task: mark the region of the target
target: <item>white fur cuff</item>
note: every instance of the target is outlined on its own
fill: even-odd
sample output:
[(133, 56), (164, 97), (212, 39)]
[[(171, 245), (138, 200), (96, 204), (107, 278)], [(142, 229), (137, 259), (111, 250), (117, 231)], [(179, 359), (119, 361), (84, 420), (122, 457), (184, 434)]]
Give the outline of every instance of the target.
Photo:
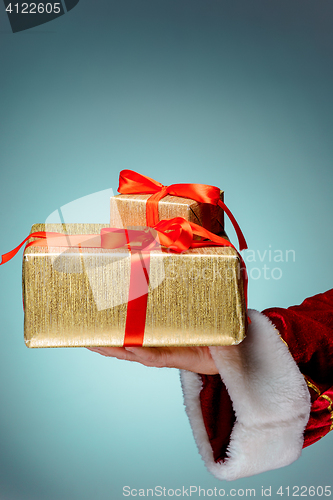
[(186, 371), (180, 371), (186, 409), (197, 445), (209, 471), (218, 479), (231, 480), (249, 476), (288, 465), (295, 461), (300, 456), (303, 444), (303, 434), (309, 418), (311, 403), (306, 383), (287, 347), (280, 338), (279, 334), (267, 317), (254, 310), (249, 310), (251, 320), (245, 340), (237, 346), (223, 347), (210, 347), (210, 351), (232, 401), (236, 419), (231, 435), (226, 459), (222, 462), (215, 463), (203, 420), (199, 397), (201, 389), (201, 380), (198, 374)]

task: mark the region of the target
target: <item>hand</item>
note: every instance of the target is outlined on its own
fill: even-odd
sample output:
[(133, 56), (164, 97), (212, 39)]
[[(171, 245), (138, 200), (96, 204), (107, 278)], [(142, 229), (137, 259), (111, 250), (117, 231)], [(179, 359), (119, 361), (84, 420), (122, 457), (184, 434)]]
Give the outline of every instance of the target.
[(165, 367), (183, 369), (197, 373), (211, 375), (219, 373), (212, 358), (208, 347), (155, 347), (151, 348), (147, 347), (92, 347), (87, 349), (108, 357), (113, 357), (120, 359), (137, 362), (145, 366), (152, 367)]

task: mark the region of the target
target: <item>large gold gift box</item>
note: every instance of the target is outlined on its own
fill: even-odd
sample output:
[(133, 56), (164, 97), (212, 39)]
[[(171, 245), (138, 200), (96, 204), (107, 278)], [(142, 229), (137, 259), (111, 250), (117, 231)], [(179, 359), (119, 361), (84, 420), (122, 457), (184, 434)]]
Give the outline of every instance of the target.
[[(42, 246), (30, 246), (25, 251), (23, 261), (23, 292), (25, 312), (24, 328), (26, 346), (31, 347), (73, 347), (96, 346), (123, 346), (127, 310), (131, 255), (127, 248), (108, 249), (96, 248), (66, 248)], [(160, 248), (150, 251), (149, 289), (143, 346), (164, 346), (227, 345), (238, 344), (244, 338), (246, 319), (243, 282), (240, 271), (240, 261), (236, 251), (229, 247), (206, 247), (188, 250), (180, 255)], [(99, 224), (35, 224), (31, 231), (54, 231), (66, 234), (99, 234), (101, 228), (110, 226)]]
[[(215, 234), (221, 234), (224, 230), (224, 211), (218, 206), (198, 202), (190, 199), (175, 196), (167, 195), (158, 202), (158, 206), (159, 220), (170, 219), (177, 217), (182, 217), (190, 222), (196, 223)], [(112, 227), (119, 228), (131, 226), (146, 226), (146, 204), (151, 195), (149, 194), (122, 194), (111, 197), (110, 204), (110, 223)], [(223, 190), (220, 193), (220, 200), (223, 201)]]

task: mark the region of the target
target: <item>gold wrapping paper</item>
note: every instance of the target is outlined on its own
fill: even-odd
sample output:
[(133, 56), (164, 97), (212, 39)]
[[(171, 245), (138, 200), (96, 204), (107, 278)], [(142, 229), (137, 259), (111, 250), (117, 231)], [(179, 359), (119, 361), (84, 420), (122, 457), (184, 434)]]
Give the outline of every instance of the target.
[[(125, 249), (65, 248), (45, 247), (27, 247), (23, 260), (23, 293), (25, 308), (25, 318), (24, 322), (25, 342), (28, 347), (73, 347), (96, 346), (123, 346), (130, 272), (130, 252)], [(239, 343), (245, 336), (245, 310), (242, 280), (239, 273), (240, 263), (236, 252), (232, 248), (214, 247), (187, 250), (182, 254), (171, 253), (160, 249), (151, 251), (149, 290), (144, 341), (143, 346), (230, 345)], [(35, 224), (31, 231), (55, 231), (70, 234), (99, 234), (102, 227), (110, 227), (106, 224)]]
[[(197, 202), (190, 199), (168, 195), (159, 201), (158, 207), (159, 215), (159, 220), (170, 219), (176, 217), (182, 217), (189, 221), (197, 224), (215, 234), (221, 234), (224, 230), (224, 215), (223, 211), (220, 207)], [(110, 221), (111, 227), (119, 228), (131, 226), (146, 226), (146, 204), (147, 200), (151, 195), (147, 194), (137, 195), (131, 195), (123, 194), (112, 197), (110, 201)], [(223, 202), (223, 191), (220, 191), (220, 198)]]

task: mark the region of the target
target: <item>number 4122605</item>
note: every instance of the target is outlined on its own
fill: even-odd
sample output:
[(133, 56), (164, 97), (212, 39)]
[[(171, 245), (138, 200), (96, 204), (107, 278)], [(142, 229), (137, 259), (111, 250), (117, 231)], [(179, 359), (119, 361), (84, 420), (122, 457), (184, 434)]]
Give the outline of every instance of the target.
[(11, 14), (11, 13), (24, 14), (41, 14), (46, 13), (50, 14), (52, 13), (57, 14), (61, 12), (61, 7), (60, 1), (56, 3), (37, 3), (39, 4), (33, 3), (22, 3), (21, 5), (17, 3), (12, 6), (12, 2), (7, 6), (6, 11)]

